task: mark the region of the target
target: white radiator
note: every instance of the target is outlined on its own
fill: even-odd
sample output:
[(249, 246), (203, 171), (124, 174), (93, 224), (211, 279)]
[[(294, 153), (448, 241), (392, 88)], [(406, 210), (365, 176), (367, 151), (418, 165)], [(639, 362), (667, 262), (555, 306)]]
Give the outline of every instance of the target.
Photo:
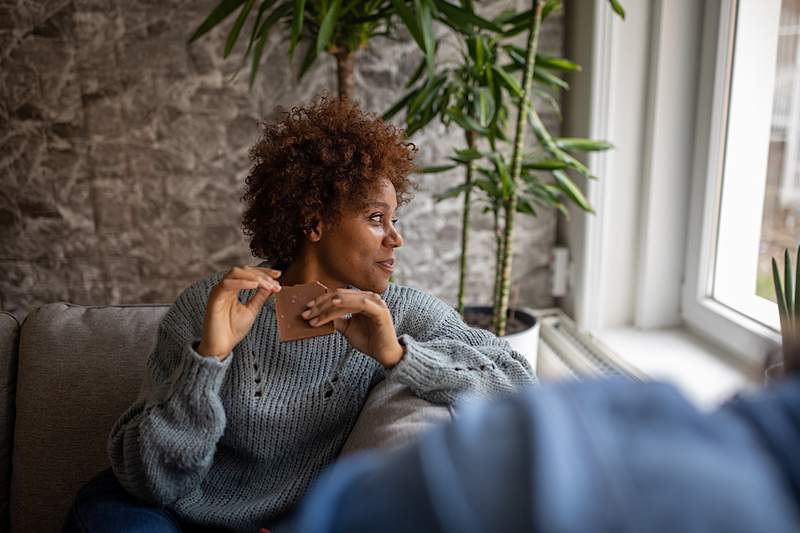
[(540, 334), (537, 373), (542, 380), (604, 375), (616, 375), (645, 380), (645, 375), (639, 370), (623, 360), (598, 339), (586, 332), (579, 330), (573, 320), (559, 309), (533, 310), (540, 323)]

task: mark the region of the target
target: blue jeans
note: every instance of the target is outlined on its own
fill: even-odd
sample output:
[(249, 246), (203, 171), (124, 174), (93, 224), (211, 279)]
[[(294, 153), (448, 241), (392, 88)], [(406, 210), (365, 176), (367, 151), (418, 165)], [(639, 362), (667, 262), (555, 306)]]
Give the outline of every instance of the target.
[(110, 467), (97, 475), (80, 489), (74, 500), (63, 529), (63, 533), (131, 532), (170, 533), (190, 532), (195, 533), (210, 533), (218, 530), (205, 528), (182, 521), (166, 507), (153, 506), (129, 495), (118, 482)]

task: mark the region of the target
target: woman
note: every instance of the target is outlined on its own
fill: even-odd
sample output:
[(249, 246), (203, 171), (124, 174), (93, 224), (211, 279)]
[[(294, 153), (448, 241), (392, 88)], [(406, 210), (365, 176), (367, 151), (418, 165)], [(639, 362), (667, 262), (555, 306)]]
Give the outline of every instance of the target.
[[(410, 387), (418, 396), (439, 403), (451, 403), (463, 391), (488, 395), (535, 382), (535, 375), (524, 357), (487, 331), (469, 328), (449, 305), (423, 291), (390, 283), (397, 248), (403, 244), (396, 217), (397, 207), (407, 202), (416, 147), (405, 141), (403, 132), (358, 109), (355, 104), (322, 98), (307, 108), (295, 108), (277, 123), (265, 125), (262, 137), (250, 152), (255, 164), (247, 178), (243, 224), (253, 255), (266, 260), (258, 266), (236, 267), (198, 281), (180, 294), (160, 325), (140, 396), (114, 426), (107, 442), (113, 470), (104, 472), (78, 495), (67, 525), (80, 531), (115, 517), (114, 530), (123, 530), (144, 517), (158, 519), (166, 532), (198, 527), (254, 532), (290, 511), (319, 473), (335, 460), (372, 386), (383, 379), (393, 379)], [(311, 302), (303, 316), (313, 328), (334, 322), (335, 334), (287, 342), (278, 340), (274, 297), (281, 287), (317, 281), (329, 291)]]

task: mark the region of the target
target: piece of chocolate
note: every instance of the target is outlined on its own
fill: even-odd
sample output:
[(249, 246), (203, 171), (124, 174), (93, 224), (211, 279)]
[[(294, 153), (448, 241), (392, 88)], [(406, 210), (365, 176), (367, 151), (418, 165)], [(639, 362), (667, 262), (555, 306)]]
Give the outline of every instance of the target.
[(307, 308), (306, 303), (326, 293), (328, 288), (318, 282), (290, 286), (284, 286), (276, 295), (276, 308), (279, 337), (282, 342), (331, 334), (335, 331), (333, 321), (318, 327), (313, 327), (301, 315)]

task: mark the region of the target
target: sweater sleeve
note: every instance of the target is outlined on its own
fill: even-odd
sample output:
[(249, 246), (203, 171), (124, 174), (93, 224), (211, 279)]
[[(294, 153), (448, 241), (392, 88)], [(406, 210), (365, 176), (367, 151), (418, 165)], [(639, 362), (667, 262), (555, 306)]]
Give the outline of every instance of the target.
[(418, 300), (403, 318), (402, 325), (398, 330), (398, 339), (405, 348), (405, 354), (398, 364), (386, 372), (387, 379), (393, 379), (410, 387), (417, 396), (435, 403), (452, 404), (462, 392), (487, 397), (499, 392), (511, 391), (523, 386), (537, 383), (535, 373), (525, 356), (513, 350), (508, 342), (483, 329), (473, 328), (465, 324), (456, 310), (437, 298), (421, 291), (414, 291), (414, 295)]
[(137, 399), (112, 427), (107, 446), (113, 470), (121, 485), (131, 494), (145, 501), (161, 505), (173, 502), (196, 487), (208, 472), (215, 454), (216, 446), (224, 431), (226, 418), (219, 393), (224, 377), (233, 357), (229, 355), (221, 362), (215, 358), (201, 356), (196, 350), (200, 341), (207, 294), (196, 284), (181, 293), (160, 323), (155, 344), (147, 360), (143, 384)]

